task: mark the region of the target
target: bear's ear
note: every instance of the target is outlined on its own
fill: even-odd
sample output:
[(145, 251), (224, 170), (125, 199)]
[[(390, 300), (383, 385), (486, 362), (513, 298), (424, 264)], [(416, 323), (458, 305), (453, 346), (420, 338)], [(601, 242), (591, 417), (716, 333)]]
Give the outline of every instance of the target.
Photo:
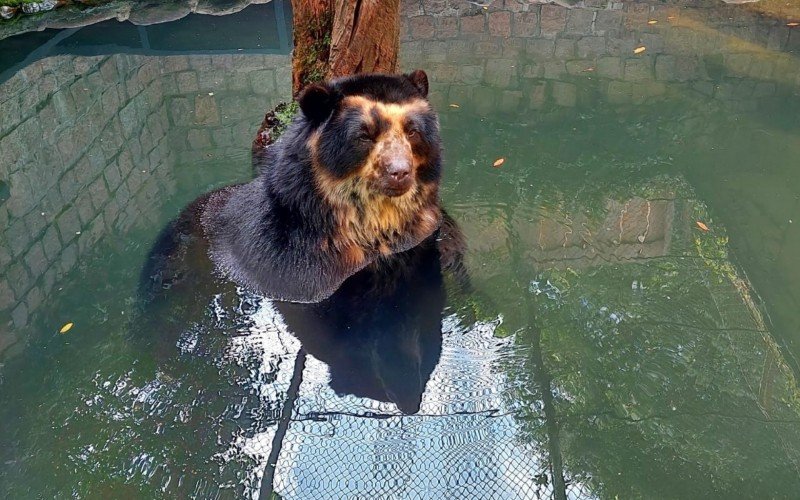
[(327, 84), (311, 84), (304, 89), (298, 99), (299, 106), (305, 116), (314, 124), (320, 124), (328, 118), (338, 103), (339, 95), (337, 91)]
[(428, 78), (426, 73), (422, 69), (418, 69), (406, 75), (405, 75), (417, 89), (423, 97), (427, 97), (429, 88)]

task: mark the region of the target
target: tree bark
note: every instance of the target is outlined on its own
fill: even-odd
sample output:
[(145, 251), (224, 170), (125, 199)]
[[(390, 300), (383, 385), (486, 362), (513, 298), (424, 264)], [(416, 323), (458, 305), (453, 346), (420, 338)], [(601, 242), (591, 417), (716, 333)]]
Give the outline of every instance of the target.
[(334, 18), (333, 13), (333, 0), (292, 0), (293, 24), (292, 87), (292, 94), (295, 99), (302, 89), (308, 84), (324, 79), (329, 69), (330, 44)]
[[(292, 94), (295, 100), (306, 85), (327, 79), (364, 72), (397, 72), (400, 23), (400, 0), (292, 0), (293, 20)], [(264, 153), (277, 137), (276, 129), (280, 128), (275, 109), (267, 113), (252, 144), (253, 164), (257, 171), (257, 166)]]
[(364, 72), (396, 72), (399, 48), (400, 14), (400, 0), (292, 0), (293, 16), (293, 37), (294, 41), (292, 91), (295, 98), (307, 84), (337, 77)]
[(334, 22), (331, 40), (329, 69), (325, 77), (329, 78), (365, 72), (396, 72), (399, 48), (400, 14), (400, 0), (335, 0)]

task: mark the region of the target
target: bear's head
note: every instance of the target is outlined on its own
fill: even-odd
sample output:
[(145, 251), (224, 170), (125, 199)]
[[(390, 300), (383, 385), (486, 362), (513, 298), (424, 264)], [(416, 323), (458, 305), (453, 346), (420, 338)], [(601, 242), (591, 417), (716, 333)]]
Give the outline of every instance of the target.
[(330, 244), (338, 248), (349, 248), (352, 262), (362, 261), (362, 251), (388, 254), (408, 249), (433, 233), (441, 221), (438, 193), (441, 170), (441, 149), (438, 118), (428, 101), (428, 78), (424, 71), (417, 70), (407, 74), (362, 74), (308, 86), (298, 99), (302, 114), (300, 121), (306, 131), (303, 135), (316, 189), (331, 208), (339, 230)]
[(396, 197), (411, 196), (428, 184), (439, 182), (441, 168), (439, 127), (437, 117), (427, 100), (428, 78), (424, 71), (417, 70), (405, 75), (366, 74), (347, 77), (309, 86), (299, 98), (300, 108), (314, 130), (309, 144), (315, 173), (327, 194), (351, 196), (357, 191), (358, 195)]

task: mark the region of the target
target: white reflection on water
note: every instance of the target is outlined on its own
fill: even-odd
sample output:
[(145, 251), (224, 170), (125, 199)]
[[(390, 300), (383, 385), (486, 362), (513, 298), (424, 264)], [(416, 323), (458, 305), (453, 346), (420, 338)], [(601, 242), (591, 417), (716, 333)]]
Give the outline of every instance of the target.
[[(485, 492), (499, 498), (531, 497), (535, 473), (548, 469), (547, 457), (518, 440), (518, 425), (513, 418), (507, 378), (498, 366), (499, 358), (513, 345), (513, 337), (499, 339), (493, 336), (500, 320), (464, 326), (454, 313), (442, 321), (443, 341), (441, 358), (426, 386), (419, 414), (403, 415), (394, 404), (335, 392), (330, 386), (330, 372), (326, 364), (308, 354), (302, 380), (276, 466), (274, 490), (285, 498), (307, 498), (327, 495), (358, 496), (392, 495), (433, 498)], [(284, 401), (291, 383), (294, 360), (303, 346), (288, 330), (281, 316), (272, 303), (265, 301), (253, 315), (252, 334), (231, 339), (226, 357), (243, 359), (255, 352), (262, 352), (263, 363), (252, 375), (253, 387), (264, 401)], [(253, 465), (247, 472), (248, 495), (255, 497), (278, 426), (274, 425), (254, 435), (241, 433), (219, 457), (227, 461), (247, 455)]]

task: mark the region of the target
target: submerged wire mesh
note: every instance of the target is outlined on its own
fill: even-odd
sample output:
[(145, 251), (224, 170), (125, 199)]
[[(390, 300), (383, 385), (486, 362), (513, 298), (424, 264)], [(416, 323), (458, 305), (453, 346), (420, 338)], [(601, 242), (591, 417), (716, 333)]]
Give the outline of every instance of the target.
[[(521, 441), (517, 422), (512, 414), (519, 403), (510, 398), (505, 377), (497, 368), (498, 354), (511, 348), (511, 339), (493, 338), (495, 323), (479, 323), (468, 329), (461, 327), (454, 315), (444, 320), (444, 337), (441, 360), (428, 382), (419, 413), (414, 415), (402, 415), (393, 404), (347, 395), (338, 395), (329, 387), (327, 366), (310, 356), (306, 357), (302, 381), (296, 399), (285, 402), (293, 407), (286, 434), (275, 440), (275, 426), (258, 435), (243, 439), (235, 446), (254, 457), (259, 465), (267, 466), (266, 460), (275, 445), (280, 446), (273, 479), (274, 492), (284, 498), (465, 498), (479, 496), (485, 498), (550, 498), (555, 495), (548, 455), (530, 444)], [(303, 355), (299, 342), (281, 329), (257, 328), (264, 333), (259, 340), (269, 362), (264, 366), (284, 365)], [(278, 382), (264, 388), (271, 397), (288, 392), (292, 371), (284, 368)], [(567, 498), (589, 498), (592, 494), (579, 480), (567, 480)], [(262, 470), (257, 465), (251, 483), (254, 487), (262, 478)], [(267, 307), (264, 318), (273, 325), (276, 318)], [(257, 340), (250, 336), (242, 339), (245, 344)]]

